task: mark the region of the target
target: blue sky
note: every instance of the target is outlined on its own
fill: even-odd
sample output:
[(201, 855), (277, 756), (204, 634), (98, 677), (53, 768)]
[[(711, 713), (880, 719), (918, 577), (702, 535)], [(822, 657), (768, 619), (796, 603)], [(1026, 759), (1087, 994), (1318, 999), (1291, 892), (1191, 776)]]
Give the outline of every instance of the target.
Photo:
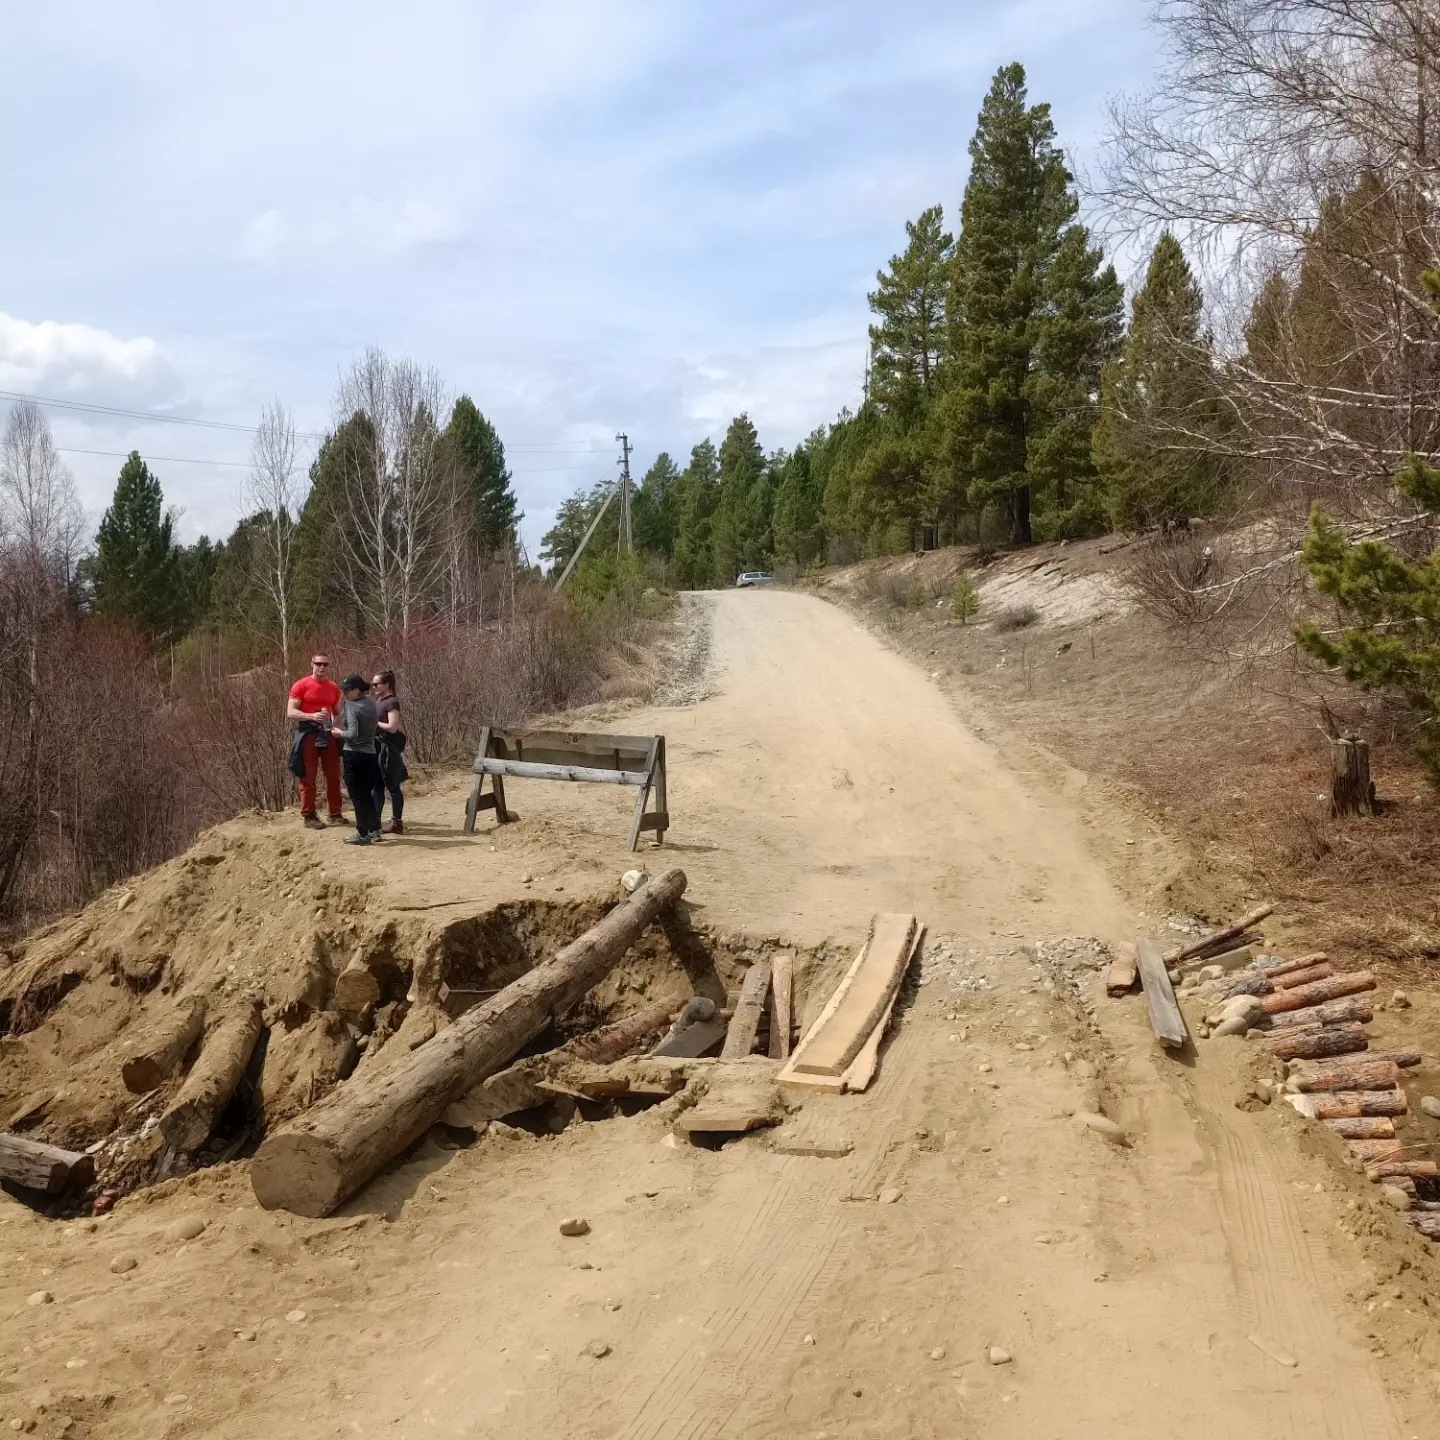
[[(303, 432), (326, 428), (338, 372), (368, 343), (434, 366), (494, 420), (508, 448), (532, 554), (558, 502), (577, 486), (614, 473), (616, 431), (632, 435), (638, 475), (662, 448), (679, 457), (747, 409), (767, 448), (791, 444), (858, 396), (873, 274), (903, 242), (903, 222), (937, 200), (955, 217), (977, 108), (996, 67), (1018, 58), (1028, 69), (1032, 99), (1051, 102), (1062, 143), (1082, 166), (1093, 153), (1109, 95), (1142, 84), (1153, 60), (1143, 5), (1132, 0), (1024, 0), (1020, 3), (697, 0), (534, 0), (530, 3), (249, 3), (239, 7), (47, 2), (8, 9), (0, 35), (0, 176), (7, 199), (0, 225), (0, 389), (250, 426), (272, 396), (292, 406)], [(105, 508), (120, 461), (107, 454), (137, 448), (152, 460), (188, 537), (225, 534), (236, 519), (249, 442), (245, 433), (56, 410), (48, 413), (93, 519)]]

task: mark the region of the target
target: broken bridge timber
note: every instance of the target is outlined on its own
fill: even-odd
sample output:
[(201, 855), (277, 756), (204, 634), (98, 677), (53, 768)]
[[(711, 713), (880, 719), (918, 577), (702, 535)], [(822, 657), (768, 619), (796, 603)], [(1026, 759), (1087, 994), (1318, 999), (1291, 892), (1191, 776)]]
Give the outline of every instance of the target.
[[(493, 810), (500, 825), (518, 818), (506, 808), (504, 784), (506, 777), (634, 786), (639, 789), (629, 835), (629, 849), (634, 852), (644, 831), (654, 831), (660, 845), (668, 827), (665, 736), (627, 736), (594, 732), (530, 731), (485, 727), (472, 769), (476, 775), (467, 804), (464, 832), (472, 835), (480, 811)], [(653, 788), (657, 808), (646, 809)], [(491, 784), (491, 794), (483, 793), (487, 776)]]

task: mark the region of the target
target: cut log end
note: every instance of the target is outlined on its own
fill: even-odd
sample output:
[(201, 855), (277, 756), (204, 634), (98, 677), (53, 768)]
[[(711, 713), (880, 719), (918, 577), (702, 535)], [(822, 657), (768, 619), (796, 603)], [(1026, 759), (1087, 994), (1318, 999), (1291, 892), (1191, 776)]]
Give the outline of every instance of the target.
[(288, 1131), (271, 1136), (252, 1162), (250, 1179), (258, 1202), (265, 1209), (282, 1208), (308, 1218), (324, 1218), (342, 1202), (347, 1192), (348, 1176), (335, 1151), (320, 1137), (302, 1132)]

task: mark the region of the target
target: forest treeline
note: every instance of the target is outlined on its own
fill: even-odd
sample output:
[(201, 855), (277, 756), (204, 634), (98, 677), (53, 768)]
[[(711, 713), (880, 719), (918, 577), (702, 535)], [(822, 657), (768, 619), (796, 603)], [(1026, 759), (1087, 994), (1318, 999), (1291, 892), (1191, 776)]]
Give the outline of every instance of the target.
[[(766, 452), (748, 414), (735, 418), (718, 447), (706, 439), (695, 446), (683, 468), (663, 453), (642, 479), (632, 508), (635, 545), (664, 564), (677, 584), (728, 585), (739, 571), (776, 565), (797, 568), (962, 541), (1018, 544), (1210, 514), (1227, 496), (1226, 468), (1220, 459), (1168, 454), (1153, 444), (1153, 410), (1182, 416), (1202, 434), (1223, 423), (1199, 286), (1174, 236), (1160, 236), (1126, 329), (1123, 287), (1079, 213), (1079, 198), (1047, 105), (1030, 103), (1023, 67), (1012, 63), (995, 75), (969, 146), (971, 165), (953, 235), (938, 203), (906, 224), (906, 246), (879, 272), (872, 292), (869, 375), (859, 402), (791, 449)], [(569, 559), (610, 489), (609, 482), (567, 500), (547, 537), (541, 558), (561, 566)], [(607, 514), (599, 532), (592, 588), (603, 588), (612, 574), (616, 519)]]

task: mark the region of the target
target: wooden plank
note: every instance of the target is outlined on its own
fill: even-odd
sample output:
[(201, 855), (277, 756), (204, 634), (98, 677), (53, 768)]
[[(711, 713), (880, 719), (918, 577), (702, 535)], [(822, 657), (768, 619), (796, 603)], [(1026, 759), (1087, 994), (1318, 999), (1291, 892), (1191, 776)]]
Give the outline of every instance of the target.
[(484, 775), (545, 780), (640, 786), (646, 784), (643, 772), (614, 770), (562, 764), (544, 764), (488, 758), (476, 762), (476, 770)]
[(739, 999), (731, 1019), (720, 1059), (738, 1059), (750, 1054), (753, 1048), (760, 1020), (764, 1013), (771, 979), (771, 967), (769, 961), (760, 961), (750, 967), (743, 980)]
[(1127, 942), (1120, 942), (1116, 947), (1115, 955), (1107, 972), (1106, 983), (1107, 994), (1113, 997), (1118, 997), (1128, 993), (1132, 990), (1138, 978), (1138, 958), (1134, 944)]
[(773, 957), (772, 970), (769, 1056), (784, 1061), (789, 1057), (791, 1046), (791, 1031), (793, 1023), (793, 955), (787, 952), (780, 952)]
[(657, 735), (652, 741), (643, 769), (643, 782), (639, 789), (636, 799), (628, 843), (629, 850), (633, 852), (637, 848), (640, 835), (645, 826), (645, 812), (654, 778), (654, 774), (660, 745), (660, 739)]
[(1193, 955), (1198, 955), (1213, 949), (1220, 943), (1237, 938), (1272, 914), (1274, 907), (1270, 903), (1259, 907), (1240, 919), (1219, 929), (1173, 949), (1163, 956), (1163, 962), (1172, 968)]
[(1153, 1030), (1162, 1045), (1171, 1048), (1183, 1047), (1188, 1039), (1188, 1033), (1167, 972), (1164, 958), (1155, 942), (1147, 937), (1141, 937), (1137, 942), (1138, 967)]
[(885, 913), (875, 916), (860, 967), (855, 970), (834, 1012), (822, 1018), (793, 1061), (796, 1072), (840, 1076), (854, 1060), (885, 1013), (899, 987), (913, 951), (918, 922), (913, 914)]
[(73, 1186), (88, 1185), (94, 1179), (94, 1159), (89, 1155), (73, 1152), (17, 1135), (0, 1134), (0, 1177), (27, 1188), (54, 1195), (62, 1193)]
[(601, 754), (619, 751), (623, 758), (645, 762), (654, 737), (612, 734), (601, 732), (574, 732), (551, 730), (520, 730), (498, 727), (490, 732), (495, 741), (507, 749), (518, 748), (528, 752), (533, 748), (548, 748), (572, 752), (585, 751)]
[(723, 1020), (716, 1019), (705, 1021), (696, 1021), (664, 1040), (651, 1052), (652, 1056), (697, 1059), (725, 1037), (727, 1026)]

